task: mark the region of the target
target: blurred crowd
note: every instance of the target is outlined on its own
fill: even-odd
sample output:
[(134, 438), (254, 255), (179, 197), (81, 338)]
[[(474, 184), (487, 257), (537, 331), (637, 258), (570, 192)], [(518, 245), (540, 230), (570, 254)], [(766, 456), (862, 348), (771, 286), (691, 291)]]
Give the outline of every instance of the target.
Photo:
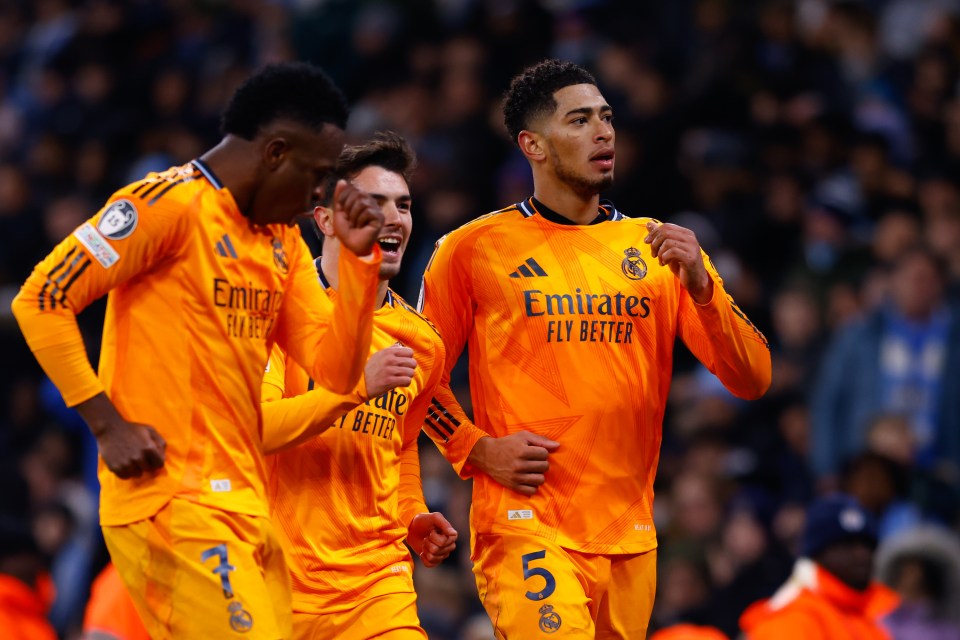
[[(544, 56), (572, 60), (591, 68), (614, 111), (617, 134), (616, 184), (606, 196), (628, 215), (648, 215), (693, 229), (739, 305), (771, 342), (774, 385), (761, 402), (738, 402), (678, 344), (654, 509), (660, 542), (655, 629), (683, 622), (713, 626), (735, 639), (740, 615), (753, 601), (770, 596), (791, 574), (809, 503), (837, 489), (855, 496), (879, 521), (876, 576), (897, 591), (905, 603), (897, 638), (960, 638), (960, 6), (958, 0), (5, 0), (0, 3), (0, 469), (0, 557), (28, 534), (56, 589), (50, 617), (62, 638), (76, 638), (92, 579), (107, 560), (96, 524), (96, 443), (41, 374), (9, 314), (9, 302), (35, 263), (98, 208), (114, 189), (151, 171), (187, 162), (218, 140), (218, 114), (232, 91), (252, 69), (274, 60), (305, 59), (323, 66), (346, 92), (352, 108), (348, 134), (354, 141), (388, 128), (407, 136), (418, 152), (420, 166), (412, 182), (414, 233), (395, 291), (414, 302), (435, 240), (463, 222), (531, 195), (530, 168), (503, 131), (499, 100), (511, 76)], [(425, 497), (462, 532), (459, 552), (439, 569), (416, 571), (421, 619), (433, 640), (492, 639), (469, 569), (468, 516), (470, 491), (428, 441), (421, 448)], [(79, 321), (95, 364), (103, 303), (86, 310)], [(944, 635), (909, 635), (920, 622)], [(462, 402), (469, 408), (469, 389), (459, 375)]]

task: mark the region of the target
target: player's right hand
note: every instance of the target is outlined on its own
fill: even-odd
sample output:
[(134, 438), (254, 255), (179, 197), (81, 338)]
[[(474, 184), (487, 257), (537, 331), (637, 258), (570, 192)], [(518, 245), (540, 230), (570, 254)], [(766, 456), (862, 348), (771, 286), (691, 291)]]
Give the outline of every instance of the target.
[(413, 356), (413, 349), (397, 344), (372, 354), (368, 360), (364, 371), (367, 399), (375, 398), (394, 388), (408, 386), (411, 382), (416, 370), (417, 364)]
[(160, 434), (150, 426), (136, 423), (131, 423), (121, 419), (117, 422), (114, 422), (99, 432), (96, 437), (100, 454), (108, 468), (121, 479), (136, 478), (159, 469), (164, 465), (166, 443)]
[(336, 186), (333, 201), (333, 214), (332, 219), (335, 235), (345, 247), (357, 256), (366, 256), (370, 254), (378, 239), (380, 231), (384, 223), (384, 216), (375, 199), (370, 195), (357, 189), (345, 180), (339, 180)]
[(416, 514), (408, 528), (408, 534), (406, 540), (418, 555), (425, 566), (429, 568), (436, 567), (452, 553), (456, 546), (458, 533), (444, 516), (438, 512)]
[(483, 437), (476, 444), (468, 457), (468, 462), (487, 474), (500, 484), (523, 495), (532, 496), (545, 481), (545, 475), (549, 468), (548, 456), (559, 447), (560, 443), (545, 437), (525, 431), (521, 431), (502, 437)]
[(164, 465), (166, 444), (162, 436), (150, 426), (126, 421), (120, 414), (105, 393), (102, 392), (75, 406), (77, 410), (89, 426), (97, 441), (100, 454), (107, 468), (122, 479), (134, 478), (155, 471)]
[(713, 293), (713, 282), (706, 270), (701, 249), (695, 234), (692, 230), (671, 223), (658, 223), (651, 221), (646, 224), (648, 234), (643, 241), (650, 244), (652, 254), (661, 264), (669, 267), (680, 280), (683, 287), (688, 291), (695, 302), (702, 305), (710, 301)]

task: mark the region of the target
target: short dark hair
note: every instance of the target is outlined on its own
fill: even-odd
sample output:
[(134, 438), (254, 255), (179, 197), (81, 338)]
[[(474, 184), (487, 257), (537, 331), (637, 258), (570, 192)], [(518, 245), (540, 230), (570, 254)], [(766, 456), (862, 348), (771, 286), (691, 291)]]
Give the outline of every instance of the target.
[(554, 96), (555, 92), (568, 86), (580, 84), (596, 85), (595, 78), (584, 68), (573, 63), (552, 59), (547, 59), (527, 68), (513, 79), (504, 97), (504, 121), (509, 134), (516, 145), (520, 131), (528, 129), (532, 120), (546, 114), (552, 113), (558, 106)]
[(324, 71), (315, 66), (300, 61), (268, 65), (246, 80), (234, 93), (222, 115), (220, 128), (223, 135), (235, 135), (251, 141), (263, 127), (279, 119), (289, 119), (318, 131), (329, 123), (341, 129), (345, 128), (349, 111), (344, 95)]
[(400, 135), (392, 131), (377, 132), (367, 143), (347, 146), (342, 150), (334, 170), (328, 174), (323, 186), (321, 202), (322, 206), (329, 206), (332, 201), (334, 189), (338, 180), (343, 179), (349, 180), (355, 177), (367, 167), (376, 166), (401, 175), (408, 184), (417, 165), (415, 152), (406, 140)]

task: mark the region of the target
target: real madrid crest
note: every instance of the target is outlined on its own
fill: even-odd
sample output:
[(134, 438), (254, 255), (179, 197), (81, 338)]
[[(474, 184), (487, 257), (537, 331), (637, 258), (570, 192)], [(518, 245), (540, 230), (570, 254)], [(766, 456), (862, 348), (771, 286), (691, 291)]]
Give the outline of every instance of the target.
[(252, 629), (253, 625), (253, 620), (251, 614), (245, 610), (240, 602), (233, 601), (229, 604), (228, 609), (230, 613), (230, 618), (229, 622), (232, 629), (239, 633), (245, 633)]
[(641, 252), (632, 246), (624, 250), (625, 257), (622, 263), (622, 271), (627, 278), (634, 280), (640, 280), (647, 274), (647, 266), (641, 256)]
[(562, 621), (560, 616), (553, 609), (553, 605), (545, 604), (538, 610), (541, 615), (539, 622), (539, 627), (542, 632), (549, 634), (556, 632), (561, 627)]
[(272, 241), (274, 263), (283, 274), (287, 274), (289, 267), (286, 255), (282, 243), (279, 238), (274, 237)]

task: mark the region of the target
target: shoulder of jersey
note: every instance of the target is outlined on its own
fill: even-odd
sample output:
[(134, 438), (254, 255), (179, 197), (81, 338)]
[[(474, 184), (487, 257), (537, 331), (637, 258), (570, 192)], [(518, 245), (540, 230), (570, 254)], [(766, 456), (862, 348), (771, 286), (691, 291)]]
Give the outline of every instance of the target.
[(521, 220), (525, 217), (516, 204), (482, 215), (469, 221), (438, 239), (435, 246), (437, 246), (446, 241), (454, 238), (461, 239), (473, 236), (484, 231), (491, 226), (507, 221)]
[(652, 222), (658, 225), (663, 223), (659, 220), (648, 216), (642, 216), (632, 217), (621, 213), (620, 212), (621, 217), (620, 222), (630, 224), (636, 226), (645, 227), (648, 222)]
[(662, 224), (662, 222), (654, 218), (647, 216), (630, 216), (615, 208), (612, 202), (608, 200), (603, 200), (600, 204), (600, 208), (607, 212), (608, 216), (612, 213), (614, 213), (613, 222), (623, 222), (635, 225), (645, 226), (648, 222), (653, 222), (657, 224)]
[(424, 323), (434, 333), (440, 338), (439, 332), (434, 324), (424, 316), (413, 306), (391, 289), (391, 293), (393, 297), (395, 305), (414, 316)]
[(623, 222), (633, 224), (638, 224), (645, 225), (647, 222), (652, 221), (659, 224), (660, 221), (647, 216), (634, 216), (628, 215), (617, 209), (613, 208), (612, 204), (608, 202), (604, 203), (601, 203), (601, 208), (605, 210), (609, 213), (612, 209), (616, 214), (615, 222)]
[[(197, 180), (204, 176), (193, 163), (178, 167), (174, 167), (159, 173), (150, 173), (145, 178), (125, 186), (116, 191), (100, 211), (95, 230), (104, 238), (115, 241), (126, 239), (137, 229), (141, 216), (161, 213), (167, 217), (181, 218), (192, 209), (188, 205), (196, 199), (199, 190), (211, 184), (205, 180)], [(85, 235), (90, 242), (96, 243), (96, 235), (81, 228), (76, 233)]]
[(194, 164), (189, 163), (182, 166), (174, 167), (158, 173), (151, 173), (142, 179), (130, 184), (115, 193), (118, 198), (128, 200), (134, 207), (141, 209), (159, 204), (181, 203), (189, 199), (200, 189), (206, 187), (213, 188), (207, 180), (203, 179), (203, 174)]

